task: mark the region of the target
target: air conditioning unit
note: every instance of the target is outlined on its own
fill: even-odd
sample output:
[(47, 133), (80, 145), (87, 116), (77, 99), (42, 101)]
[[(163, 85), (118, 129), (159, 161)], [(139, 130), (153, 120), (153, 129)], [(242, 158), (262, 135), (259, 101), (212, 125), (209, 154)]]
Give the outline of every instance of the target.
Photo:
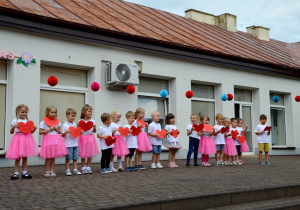
[(119, 86), (127, 86), (131, 84), (133, 85), (137, 85), (139, 84), (138, 65), (134, 64), (128, 64), (117, 62), (112, 61), (107, 63), (106, 74), (106, 83), (108, 87)]

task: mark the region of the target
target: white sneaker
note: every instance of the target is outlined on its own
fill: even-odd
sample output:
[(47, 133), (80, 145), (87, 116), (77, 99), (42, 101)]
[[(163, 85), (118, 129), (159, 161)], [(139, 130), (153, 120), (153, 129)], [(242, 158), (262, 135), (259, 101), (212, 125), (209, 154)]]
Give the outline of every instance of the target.
[(74, 176), (75, 175), (81, 175), (82, 173), (76, 169), (73, 171)]
[(93, 174), (94, 173), (90, 170), (87, 170), (88, 175), (89, 174)]
[(73, 174), (69, 171), (71, 170), (66, 170), (66, 174), (67, 176), (71, 176)]
[(157, 163), (156, 166), (156, 168), (163, 168), (163, 166), (159, 163)]
[(156, 167), (155, 163), (152, 163), (151, 166), (152, 169), (155, 169)]
[(233, 165), (237, 165), (237, 161), (236, 163), (234, 160)]

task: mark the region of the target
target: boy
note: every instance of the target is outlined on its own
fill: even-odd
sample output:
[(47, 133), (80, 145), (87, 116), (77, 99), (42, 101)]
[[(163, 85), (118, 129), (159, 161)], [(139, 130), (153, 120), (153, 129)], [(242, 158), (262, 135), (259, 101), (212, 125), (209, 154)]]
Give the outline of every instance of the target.
[(157, 130), (161, 131), (161, 126), (159, 122), (160, 118), (160, 113), (156, 111), (155, 111), (151, 113), (151, 115), (153, 122), (149, 124), (148, 131), (149, 139), (152, 145), (153, 149), (152, 162), (151, 167), (152, 169), (159, 168), (163, 168), (163, 166), (159, 163), (161, 150), (162, 140), (159, 135), (159, 134), (156, 133)]
[(192, 153), (194, 152), (194, 166), (200, 166), (197, 164), (198, 152), (200, 139), (201, 131), (199, 132), (195, 131), (195, 129), (192, 125), (197, 124), (198, 119), (198, 115), (194, 113), (190, 115), (191, 124), (188, 124), (186, 130), (187, 128), (187, 134), (189, 137), (189, 149), (187, 154), (187, 158), (186, 167), (190, 167), (190, 158)]
[(74, 138), (74, 137), (70, 135), (70, 132), (69, 127), (73, 127), (76, 128), (77, 126), (75, 122), (74, 121), (76, 117), (76, 113), (77, 114), (75, 110), (71, 108), (68, 108), (66, 111), (67, 122), (66, 120), (62, 127), (62, 137), (64, 137), (64, 141), (67, 148), (69, 152), (66, 156), (65, 162), (66, 170), (66, 174), (67, 176), (71, 176), (72, 174), (70, 171), (69, 165), (69, 161), (72, 160), (73, 160), (73, 174), (76, 175), (81, 175), (81, 171), (80, 173), (77, 169), (78, 151), (78, 138)]
[(223, 115), (219, 113), (216, 116), (217, 125), (214, 126), (215, 131), (213, 134), (215, 137), (215, 141), (217, 152), (215, 155), (216, 163), (215, 165), (218, 166), (225, 166), (225, 163), (222, 162), (223, 156), (223, 151), (225, 147), (225, 135), (221, 133), (221, 129), (225, 127), (222, 125), (223, 121)]
[(263, 151), (265, 151), (265, 155), (266, 165), (270, 165), (268, 151), (269, 153), (269, 140), (268, 136), (269, 136), (272, 129), (271, 127), (270, 130), (266, 131), (265, 132), (265, 128), (268, 126), (266, 124), (267, 120), (267, 116), (263, 114), (261, 115), (260, 116), (260, 120), (261, 124), (256, 125), (255, 134), (259, 136), (257, 137), (259, 150), (259, 165), (264, 165), (264, 163), (262, 161), (262, 155)]
[(98, 130), (97, 136), (100, 140), (101, 149), (102, 153), (101, 160), (101, 173), (108, 173), (112, 172), (109, 167), (111, 154), (112, 154), (112, 149), (114, 146), (113, 142), (110, 146), (107, 145), (105, 140), (109, 138), (109, 136), (112, 137), (112, 131), (110, 127), (109, 127), (111, 123), (111, 115), (108, 113), (103, 113), (101, 116), (101, 120), (103, 123), (104, 124), (100, 126)]

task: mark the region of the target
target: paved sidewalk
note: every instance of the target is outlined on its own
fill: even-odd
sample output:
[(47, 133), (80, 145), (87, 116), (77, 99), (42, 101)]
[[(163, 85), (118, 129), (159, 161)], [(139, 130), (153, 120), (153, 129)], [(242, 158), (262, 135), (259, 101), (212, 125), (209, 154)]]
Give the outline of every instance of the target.
[[(17, 180), (10, 180), (10, 177), (13, 173), (13, 168), (0, 168), (0, 193), (1, 205), (0, 209), (10, 208), (17, 209), (39, 209), (43, 208), (52, 209), (56, 208), (67, 209), (71, 209), (110, 208), (125, 205), (163, 200), (183, 198), (194, 196), (207, 195), (230, 192), (238, 190), (259, 189), (267, 187), (282, 186), (288, 186), (300, 184), (300, 168), (298, 163), (300, 162), (300, 156), (270, 156), (271, 166), (259, 166), (257, 157), (253, 156), (244, 158), (245, 164), (241, 166), (209, 167), (185, 167), (185, 160), (176, 161), (180, 168), (167, 168), (167, 161), (162, 161), (163, 169), (150, 169), (150, 162), (143, 162), (143, 165), (147, 166), (147, 170), (132, 172), (121, 172), (106, 174), (100, 174), (100, 164), (93, 164), (92, 169), (94, 173), (90, 175), (70, 176), (65, 176), (65, 170), (64, 165), (58, 165), (54, 167), (58, 177), (46, 178), (43, 177), (44, 167), (40, 166), (29, 167), (29, 173), (33, 176), (33, 180), (25, 180), (21, 178)], [(213, 159), (209, 159), (211, 163), (214, 163)]]

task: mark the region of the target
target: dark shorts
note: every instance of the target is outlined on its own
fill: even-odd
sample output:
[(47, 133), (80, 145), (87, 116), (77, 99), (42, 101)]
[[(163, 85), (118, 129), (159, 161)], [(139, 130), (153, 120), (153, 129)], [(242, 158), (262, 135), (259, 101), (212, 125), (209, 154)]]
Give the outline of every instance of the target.
[(133, 157), (134, 155), (134, 151), (135, 153), (136, 148), (129, 148), (130, 153), (127, 155), (125, 156), (129, 157)]
[(217, 151), (223, 151), (225, 147), (225, 144), (217, 144), (216, 147)]
[(238, 155), (241, 155), (241, 145), (236, 145), (236, 147)]
[(153, 149), (153, 154), (160, 154), (161, 152), (161, 145), (152, 145)]

